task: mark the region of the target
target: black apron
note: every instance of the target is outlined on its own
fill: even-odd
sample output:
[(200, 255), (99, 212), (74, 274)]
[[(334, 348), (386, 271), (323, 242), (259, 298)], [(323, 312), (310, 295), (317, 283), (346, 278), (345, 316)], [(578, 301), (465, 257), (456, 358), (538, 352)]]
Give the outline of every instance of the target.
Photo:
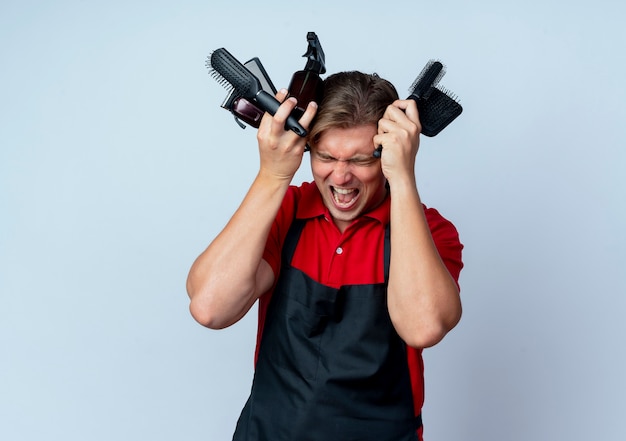
[(385, 283), (343, 286), (337, 289), (320, 284), (290, 265), (305, 220), (295, 220), (288, 232), (283, 250), (281, 271), (268, 308), (250, 396), (238, 421), (233, 441), (418, 441), (416, 431), (422, 420), (415, 417), (405, 345), (396, 332), (389, 317), (386, 300), (390, 248), (388, 226), (385, 235)]

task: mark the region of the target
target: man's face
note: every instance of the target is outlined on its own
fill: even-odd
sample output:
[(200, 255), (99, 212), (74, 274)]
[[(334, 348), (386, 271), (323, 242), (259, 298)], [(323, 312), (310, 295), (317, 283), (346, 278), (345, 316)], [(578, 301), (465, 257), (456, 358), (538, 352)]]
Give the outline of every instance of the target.
[(366, 125), (345, 129), (334, 128), (323, 133), (318, 142), (311, 150), (311, 165), (313, 177), (325, 203), (340, 230), (344, 231), (354, 219), (376, 207), (384, 200), (386, 195), (385, 178), (381, 170), (380, 161), (372, 156), (374, 148), (373, 139), (377, 132), (376, 125)]

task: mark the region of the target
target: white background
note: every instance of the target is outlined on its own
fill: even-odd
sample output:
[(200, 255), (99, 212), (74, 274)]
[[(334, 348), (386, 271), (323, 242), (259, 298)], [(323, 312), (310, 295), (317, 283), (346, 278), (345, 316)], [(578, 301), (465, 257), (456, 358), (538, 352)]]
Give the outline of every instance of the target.
[[(190, 1), (60, 1), (3, 0), (0, 13), (0, 440), (228, 440), (250, 389), (256, 318), (254, 312), (230, 329), (212, 332), (195, 323), (189, 314), (185, 280), (190, 264), (228, 220), (255, 175), (258, 162), (254, 129), (241, 130), (220, 106), (227, 93), (207, 72), (203, 63), (211, 51), (224, 46), (242, 61), (258, 55), (277, 87), (286, 87), (293, 72), (305, 66), (306, 32), (316, 31), (324, 48), (329, 73), (351, 69), (380, 73), (404, 93), (429, 58), (442, 60), (448, 69), (441, 83), (458, 95), (465, 113), (436, 138), (423, 138), (416, 171), (423, 200), (454, 222), (465, 245), (465, 268), (461, 276), (464, 316), (461, 323), (440, 345), (425, 351), (427, 392), (424, 414), (426, 440), (626, 440), (625, 282), (626, 60), (625, 8), (620, 0), (437, 1), (230, 2)], [(306, 160), (294, 183), (311, 178)]]

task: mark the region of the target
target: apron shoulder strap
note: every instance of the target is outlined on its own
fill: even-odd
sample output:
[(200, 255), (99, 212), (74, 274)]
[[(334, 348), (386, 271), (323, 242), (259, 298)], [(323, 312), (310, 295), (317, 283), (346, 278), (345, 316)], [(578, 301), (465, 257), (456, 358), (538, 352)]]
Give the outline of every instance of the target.
[(282, 251), (282, 258), (283, 264), (290, 264), (292, 260), (298, 242), (306, 221), (305, 219), (300, 219), (294, 218), (292, 223), (285, 238)]

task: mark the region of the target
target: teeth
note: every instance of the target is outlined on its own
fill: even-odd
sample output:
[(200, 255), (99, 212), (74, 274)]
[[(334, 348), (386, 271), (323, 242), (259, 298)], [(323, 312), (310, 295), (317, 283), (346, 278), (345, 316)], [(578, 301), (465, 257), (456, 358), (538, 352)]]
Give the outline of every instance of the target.
[(356, 199), (357, 190), (353, 188), (351, 189), (340, 188), (332, 187), (333, 197), (335, 201), (339, 206), (343, 206), (347, 207)]
[(337, 193), (346, 195), (347, 194), (354, 192), (354, 189), (345, 189), (337, 188), (335, 187), (334, 189)]

